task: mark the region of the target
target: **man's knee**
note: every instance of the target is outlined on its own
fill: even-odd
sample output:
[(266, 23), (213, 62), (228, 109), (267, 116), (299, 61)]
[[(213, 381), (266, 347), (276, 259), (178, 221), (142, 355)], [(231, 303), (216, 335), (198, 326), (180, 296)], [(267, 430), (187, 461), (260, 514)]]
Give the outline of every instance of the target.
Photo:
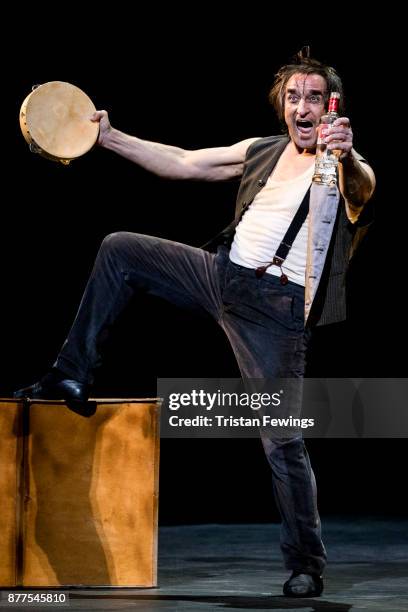
[(151, 237), (136, 233), (123, 231), (108, 234), (102, 241), (98, 255), (99, 262), (104, 262), (114, 266), (120, 266), (122, 270), (127, 269), (135, 269), (145, 266), (146, 262), (150, 260), (157, 250), (154, 241)]
[(122, 231), (114, 232), (105, 236), (101, 244), (101, 249), (108, 251), (114, 251), (121, 248), (130, 241), (128, 240), (132, 234), (128, 232)]

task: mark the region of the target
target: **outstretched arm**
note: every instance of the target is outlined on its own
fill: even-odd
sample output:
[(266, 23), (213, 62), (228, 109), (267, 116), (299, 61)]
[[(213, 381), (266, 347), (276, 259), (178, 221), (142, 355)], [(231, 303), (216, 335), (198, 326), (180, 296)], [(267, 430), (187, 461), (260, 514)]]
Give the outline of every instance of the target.
[(110, 124), (107, 111), (96, 111), (91, 120), (100, 122), (99, 145), (112, 151), (139, 165), (145, 169), (161, 177), (172, 179), (184, 179), (208, 181), (220, 181), (238, 178), (242, 175), (247, 148), (258, 138), (247, 139), (228, 147), (218, 147), (191, 151), (176, 147), (154, 142), (146, 141), (124, 133), (114, 128)]

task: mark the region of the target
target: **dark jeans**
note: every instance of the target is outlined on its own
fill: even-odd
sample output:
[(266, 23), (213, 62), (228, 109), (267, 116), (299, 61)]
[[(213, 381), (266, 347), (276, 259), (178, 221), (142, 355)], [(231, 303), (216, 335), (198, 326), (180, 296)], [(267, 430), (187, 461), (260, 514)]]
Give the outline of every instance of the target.
[[(277, 277), (267, 274), (257, 280), (253, 270), (231, 263), (226, 247), (221, 247), (216, 256), (200, 249), (154, 237), (124, 232), (108, 235), (102, 244), (73, 325), (54, 366), (72, 378), (84, 382), (92, 382), (93, 371), (101, 362), (100, 351), (109, 331), (119, 314), (138, 290), (167, 299), (173, 303), (205, 311), (215, 318), (227, 335), (244, 378), (302, 378), (305, 366), (306, 336), (304, 328), (304, 288), (293, 283), (282, 286)], [(287, 569), (321, 573), (326, 561), (326, 554), (321, 539), (320, 521), (317, 509), (315, 479), (302, 438), (298, 436), (287, 439), (273, 439), (263, 431), (261, 435), (266, 455), (272, 470), (274, 495), (282, 518), (281, 545)], [(301, 403), (300, 393), (293, 401)], [(299, 412), (295, 406), (293, 413)]]

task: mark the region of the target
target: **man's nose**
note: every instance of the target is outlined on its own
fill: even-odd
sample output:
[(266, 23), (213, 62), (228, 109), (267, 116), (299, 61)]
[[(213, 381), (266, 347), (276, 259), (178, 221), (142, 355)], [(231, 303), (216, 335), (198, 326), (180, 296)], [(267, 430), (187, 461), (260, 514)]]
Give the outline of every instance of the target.
[(309, 104), (304, 98), (300, 98), (297, 108), (297, 112), (302, 115), (306, 115), (309, 110)]

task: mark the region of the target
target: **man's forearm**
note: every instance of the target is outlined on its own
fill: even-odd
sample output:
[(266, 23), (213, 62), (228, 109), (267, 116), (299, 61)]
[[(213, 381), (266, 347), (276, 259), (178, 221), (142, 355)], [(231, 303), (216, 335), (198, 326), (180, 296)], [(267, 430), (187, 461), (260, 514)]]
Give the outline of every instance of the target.
[(361, 162), (352, 153), (339, 162), (339, 184), (341, 193), (350, 206), (357, 210), (363, 206), (371, 197), (375, 187), (375, 179), (370, 167), (364, 168), (365, 164)]
[(109, 149), (149, 171), (155, 174), (166, 178), (175, 179), (179, 179), (188, 178), (188, 170), (184, 163), (185, 150), (177, 147), (146, 141), (133, 136), (130, 136), (112, 127), (109, 133), (101, 144), (105, 148)]

